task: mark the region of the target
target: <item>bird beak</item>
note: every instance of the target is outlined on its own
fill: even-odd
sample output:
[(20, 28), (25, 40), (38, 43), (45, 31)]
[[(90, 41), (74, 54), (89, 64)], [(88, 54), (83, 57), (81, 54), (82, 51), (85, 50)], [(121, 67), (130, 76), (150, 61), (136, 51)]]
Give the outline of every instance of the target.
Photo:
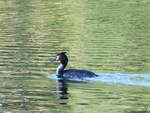
[(50, 62), (58, 61), (59, 60), (59, 56), (57, 56), (53, 58)]

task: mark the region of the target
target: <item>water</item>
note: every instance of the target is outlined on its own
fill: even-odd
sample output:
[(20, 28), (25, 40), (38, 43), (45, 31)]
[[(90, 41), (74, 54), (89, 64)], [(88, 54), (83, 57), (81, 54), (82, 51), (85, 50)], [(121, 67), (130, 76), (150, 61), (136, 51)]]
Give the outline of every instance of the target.
[[(145, 86), (150, 86), (150, 74), (105, 74), (107, 73), (103, 74), (101, 73), (96, 75), (98, 75), (98, 77), (90, 78), (81, 78), (83, 79), (78, 78), (68, 79), (69, 81), (76, 82), (103, 82), (111, 84), (113, 83), (117, 84), (117, 83), (126, 85), (130, 85)], [(48, 75), (48, 78), (55, 79), (57, 79), (57, 77), (54, 73), (54, 75)]]
[[(60, 0), (1, 0), (0, 3), (0, 112), (10, 112), (14, 113), (33, 112), (64, 113), (117, 113), (140, 113), (146, 111), (146, 108), (149, 108), (149, 96), (150, 90), (149, 83), (150, 63), (149, 59), (150, 41), (149, 4), (149, 0), (141, 1), (137, 0), (133, 1), (128, 0), (124, 1), (108, 0)], [(48, 76), (55, 74), (58, 62), (50, 63), (50, 61), (58, 52), (66, 51), (69, 58), (69, 63), (67, 68), (84, 69), (90, 70), (101, 75), (97, 79), (82, 81), (59, 81)], [(115, 74), (117, 73), (126, 73), (124, 74)]]

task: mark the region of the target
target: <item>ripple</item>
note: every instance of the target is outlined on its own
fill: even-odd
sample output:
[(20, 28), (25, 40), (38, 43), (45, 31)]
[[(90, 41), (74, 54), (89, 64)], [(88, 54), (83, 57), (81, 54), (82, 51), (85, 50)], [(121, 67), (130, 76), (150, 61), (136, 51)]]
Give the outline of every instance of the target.
[[(76, 81), (91, 82), (101, 82), (110, 83), (113, 84), (111, 83), (119, 84), (117, 83), (122, 84), (129, 85), (144, 86), (150, 86), (150, 74), (112, 74), (106, 73), (108, 74), (104, 73), (106, 74), (102, 73), (98, 73), (97, 75), (99, 75), (99, 76), (95, 78), (91, 78), (77, 79), (79, 78), (72, 79), (68, 79), (71, 80)], [(48, 75), (48, 78), (57, 79), (57, 77), (54, 73), (53, 75)]]

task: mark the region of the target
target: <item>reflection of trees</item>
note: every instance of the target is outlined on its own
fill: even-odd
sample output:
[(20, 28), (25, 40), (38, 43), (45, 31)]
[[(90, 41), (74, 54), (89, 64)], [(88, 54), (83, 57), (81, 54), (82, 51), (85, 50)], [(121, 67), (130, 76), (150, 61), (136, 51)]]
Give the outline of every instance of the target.
[[(5, 65), (8, 65), (7, 70), (11, 71), (11, 74), (17, 72), (24, 72), (28, 70), (29, 62), (33, 61), (32, 60), (31, 58), (32, 54), (32, 50), (31, 47), (29, 47), (30, 40), (32, 35), (29, 29), (31, 26), (31, 19), (30, 17), (31, 13), (30, 13), (32, 9), (31, 8), (28, 4), (30, 4), (30, 2), (28, 1), (23, 1), (25, 2), (19, 1), (10, 1), (6, 0), (3, 4), (5, 8), (4, 8), (7, 13), (6, 13), (1, 22), (3, 23), (3, 27), (0, 26), (0, 31), (3, 32), (4, 32), (5, 36), (4, 35), (5, 39), (3, 43), (5, 43), (5, 45), (2, 49), (8, 53), (6, 57), (8, 57), (7, 61)], [(0, 46), (1, 48), (1, 44)]]

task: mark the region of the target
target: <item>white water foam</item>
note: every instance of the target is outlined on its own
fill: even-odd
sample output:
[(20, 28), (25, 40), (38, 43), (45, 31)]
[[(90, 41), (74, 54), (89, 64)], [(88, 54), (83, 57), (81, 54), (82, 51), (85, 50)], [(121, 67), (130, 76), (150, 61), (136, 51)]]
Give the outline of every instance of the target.
[[(71, 79), (70, 80), (78, 81), (97, 82), (113, 83), (117, 83), (129, 85), (145, 86), (150, 86), (150, 74), (122, 74), (118, 73), (116, 74), (112, 74), (106, 73), (108, 74), (104, 73), (100, 73), (96, 75), (100, 75), (99, 76), (94, 78), (90, 78), (78, 79), (79, 78)], [(57, 79), (57, 76), (55, 75), (48, 75), (48, 77), (53, 79)]]

